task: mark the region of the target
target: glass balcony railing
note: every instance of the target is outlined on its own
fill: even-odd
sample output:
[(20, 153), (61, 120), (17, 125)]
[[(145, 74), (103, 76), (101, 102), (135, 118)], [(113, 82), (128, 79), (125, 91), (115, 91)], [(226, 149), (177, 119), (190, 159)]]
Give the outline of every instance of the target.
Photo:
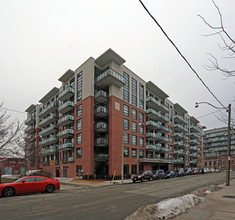
[(51, 126), (45, 129), (44, 129), (41, 131), (39, 133), (40, 136), (47, 135), (56, 131), (57, 130), (57, 126), (53, 125), (51, 125)]
[(56, 146), (50, 146), (50, 148), (46, 149), (42, 148), (41, 150), (41, 154), (51, 154), (56, 153)]
[(176, 131), (183, 132), (185, 133), (188, 132), (188, 129), (179, 124), (175, 124), (174, 127)]
[(107, 146), (108, 144), (108, 139), (106, 138), (97, 138), (95, 143), (96, 143), (97, 146)]
[(29, 117), (25, 120), (25, 124), (28, 125), (29, 125), (35, 122), (35, 116), (31, 116)]
[(59, 132), (58, 135), (59, 138), (66, 138), (74, 135), (74, 130), (72, 129), (66, 129), (64, 130)]
[(62, 114), (67, 113), (65, 112), (71, 111), (74, 107), (74, 102), (70, 101), (66, 101), (66, 102), (59, 106), (58, 111), (59, 112)]
[(71, 162), (69, 163), (74, 162), (74, 157), (69, 157), (68, 160), (68, 162)]
[(174, 142), (174, 146), (177, 147), (184, 147), (185, 146), (183, 141), (176, 141), (178, 142)]
[(184, 163), (184, 159), (182, 158), (177, 158), (179, 159), (174, 159), (174, 163)]
[(73, 121), (74, 123), (74, 116), (72, 115), (67, 115), (63, 117), (58, 120), (58, 124), (61, 126), (64, 126), (72, 123)]
[(39, 122), (39, 126), (41, 127), (46, 126), (46, 125), (51, 123), (56, 120), (57, 120), (58, 117), (57, 114), (51, 114), (51, 115)]
[(190, 146), (190, 150), (193, 150), (197, 151), (197, 146)]
[(163, 115), (159, 112), (158, 112), (151, 108), (149, 108), (149, 110), (148, 108), (146, 112), (149, 116), (149, 117), (155, 120), (158, 120), (164, 123), (169, 122), (169, 118)]
[(200, 142), (196, 140), (190, 140), (190, 145), (200, 145)]
[(109, 155), (108, 154), (98, 153), (94, 155), (95, 162), (96, 161), (105, 161), (109, 160)]
[(39, 112), (39, 117), (43, 117), (41, 116), (48, 114), (54, 110), (55, 108), (56, 106), (57, 108), (57, 103), (55, 102), (50, 103), (46, 108), (45, 108), (41, 110), (43, 111)]
[(192, 153), (191, 152), (190, 157), (197, 157), (197, 153)]
[(153, 150), (160, 151), (162, 146), (161, 144), (157, 144), (153, 145), (154, 144), (148, 144), (150, 145), (146, 145), (146, 149), (151, 150)]
[(191, 125), (190, 128), (191, 131), (194, 132), (199, 132), (200, 134), (201, 130), (198, 126)]
[(186, 125), (188, 124), (188, 121), (186, 119), (179, 115), (175, 115), (174, 118), (175, 123), (182, 123)]
[(49, 138), (43, 139), (43, 140), (39, 142), (40, 147), (41, 146), (48, 145), (54, 143), (56, 143), (58, 140), (56, 136), (52, 136)]
[[(166, 113), (170, 111), (169, 110), (165, 105), (161, 103), (153, 97), (150, 96), (146, 98), (147, 105), (151, 106), (151, 107), (155, 108), (159, 111)], [(147, 102), (151, 102), (154, 104), (152, 105), (149, 103)]]
[(200, 139), (200, 135), (196, 133), (190, 133), (190, 138), (193, 139), (193, 138)]
[(58, 147), (59, 150), (64, 150), (74, 148), (74, 143), (72, 142), (70, 143), (68, 143), (60, 144)]
[(28, 126), (25, 130), (26, 133), (30, 133), (34, 132), (35, 128), (32, 124), (31, 126)]
[(174, 138), (183, 139), (184, 139), (184, 134), (176, 132), (175, 134), (174, 132)]
[(166, 133), (169, 132), (169, 128), (168, 128), (164, 126), (159, 123), (158, 123), (150, 120), (146, 122), (146, 126), (153, 127), (154, 129), (161, 130), (161, 131)]
[(179, 150), (174, 150), (174, 154), (184, 155), (185, 153), (185, 151), (181, 149)]
[(59, 93), (58, 98), (59, 100), (63, 101), (69, 98), (74, 95), (74, 88), (70, 87), (67, 87), (67, 88), (63, 90), (63, 91)]

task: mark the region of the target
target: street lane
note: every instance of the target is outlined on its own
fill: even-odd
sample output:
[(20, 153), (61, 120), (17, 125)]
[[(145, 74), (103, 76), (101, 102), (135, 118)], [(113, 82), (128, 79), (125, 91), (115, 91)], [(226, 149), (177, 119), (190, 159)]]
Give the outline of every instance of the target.
[(140, 183), (108, 186), (104, 187), (87, 189), (75, 188), (56, 192), (52, 194), (45, 194), (24, 195), (7, 198), (0, 198), (0, 220), (26, 219), (24, 220), (32, 219), (36, 220), (59, 219), (104, 219), (123, 219), (135, 211), (139, 207), (147, 204), (156, 203), (166, 198), (175, 197), (186, 194), (199, 188), (205, 187), (217, 181), (225, 180), (225, 172), (218, 173), (190, 176), (171, 179)]

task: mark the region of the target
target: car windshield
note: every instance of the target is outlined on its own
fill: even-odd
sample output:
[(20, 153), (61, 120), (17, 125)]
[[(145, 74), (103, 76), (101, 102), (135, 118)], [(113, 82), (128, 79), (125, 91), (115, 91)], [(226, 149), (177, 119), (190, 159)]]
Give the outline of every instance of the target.
[(18, 183), (22, 181), (25, 177), (21, 177), (23, 178), (19, 178), (18, 180), (14, 181), (14, 183)]

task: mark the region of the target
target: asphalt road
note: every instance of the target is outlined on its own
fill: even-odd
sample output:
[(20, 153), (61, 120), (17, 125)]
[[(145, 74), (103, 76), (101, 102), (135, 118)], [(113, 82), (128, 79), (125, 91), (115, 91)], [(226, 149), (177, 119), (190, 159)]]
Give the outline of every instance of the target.
[(0, 198), (0, 220), (27, 220), (31, 219), (38, 220), (45, 220), (49, 219), (64, 220), (77, 219), (86, 220), (98, 220), (96, 219), (108, 220), (123, 219), (132, 213), (141, 206), (148, 204), (155, 203), (167, 198), (171, 198), (186, 194), (199, 188), (202, 188), (225, 178), (225, 172), (218, 173), (190, 176), (178, 178), (131, 184), (115, 185), (97, 188), (82, 189), (79, 187), (75, 187), (66, 189), (50, 194), (43, 193), (30, 195), (23, 195), (7, 198)]

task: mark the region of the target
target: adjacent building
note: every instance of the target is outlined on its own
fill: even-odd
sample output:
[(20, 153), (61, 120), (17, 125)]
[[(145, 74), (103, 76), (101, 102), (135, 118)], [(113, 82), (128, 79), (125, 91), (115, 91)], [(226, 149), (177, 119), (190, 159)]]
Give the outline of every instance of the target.
[(74, 177), (83, 171), (92, 178), (108, 178), (114, 174), (120, 177), (123, 163), (124, 172), (126, 176), (145, 170), (161, 169), (165, 170), (192, 167), (203, 167), (203, 153), (202, 128), (196, 118), (190, 115), (180, 104), (171, 102), (167, 94), (151, 81), (146, 82), (124, 65), (125, 60), (110, 48), (96, 59), (90, 58), (74, 71), (70, 69), (60, 77), (61, 88), (53, 88), (36, 104), (32, 104), (26, 109), (27, 115), (26, 126), (28, 151), (29, 159), (28, 169), (42, 169), (52, 173), (56, 176)]
[[(204, 167), (210, 168), (214, 168), (222, 170), (226, 170), (227, 164), (227, 158), (228, 138), (227, 134), (228, 130), (228, 127), (222, 127), (220, 128), (212, 129), (204, 131), (204, 157), (205, 161), (204, 162)], [(231, 129), (231, 142), (230, 153), (231, 157), (230, 164), (232, 170), (235, 170), (235, 129)]]

